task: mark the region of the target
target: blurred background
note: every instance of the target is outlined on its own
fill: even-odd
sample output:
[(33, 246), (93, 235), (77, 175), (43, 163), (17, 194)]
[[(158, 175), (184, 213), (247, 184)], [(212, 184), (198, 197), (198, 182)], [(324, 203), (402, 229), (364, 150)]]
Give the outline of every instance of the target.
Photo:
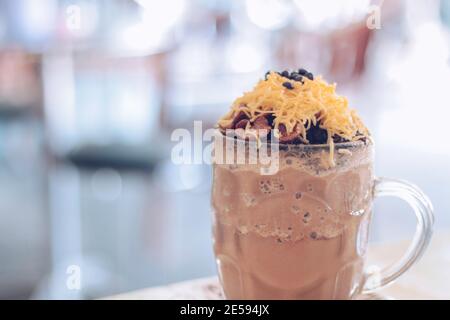
[[(242, 91), (249, 90), (266, 71), (304, 67), (339, 83), (338, 91), (348, 96), (371, 130), (377, 142), (376, 169), (378, 175), (400, 177), (415, 182), (429, 195), (436, 209), (436, 231), (440, 232), (450, 227), (450, 146), (447, 140), (450, 93), (450, 0), (409, 1), (403, 0), (366, 1), (362, 0), (89, 0), (0, 0), (0, 298), (63, 299), (90, 299), (141, 288), (212, 275), (216, 272), (211, 246), (209, 204), (211, 168), (206, 165), (176, 166), (170, 160), (170, 134), (174, 128), (193, 129), (193, 120), (202, 120), (204, 128), (212, 126)], [(372, 241), (385, 242), (410, 238), (416, 224), (407, 206), (396, 200), (384, 199), (376, 202)], [(81, 270), (81, 290), (72, 290), (66, 283), (74, 265)]]

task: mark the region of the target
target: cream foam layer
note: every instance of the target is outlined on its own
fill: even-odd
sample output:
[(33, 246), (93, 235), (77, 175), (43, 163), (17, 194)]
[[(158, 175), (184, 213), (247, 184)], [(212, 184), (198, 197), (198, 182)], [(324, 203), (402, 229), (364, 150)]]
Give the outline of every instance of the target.
[[(330, 147), (327, 145), (297, 145), (279, 144), (274, 149), (277, 154), (277, 165), (280, 170), (284, 169), (293, 168), (301, 172), (308, 173), (313, 176), (326, 176), (335, 173), (345, 172), (360, 165), (371, 164), (373, 157), (373, 143), (370, 141), (366, 143), (362, 142), (352, 142), (336, 144), (330, 156)], [(271, 163), (262, 165), (259, 159), (259, 153), (256, 157), (258, 162), (254, 164), (249, 164), (249, 159), (251, 158), (249, 149), (253, 148), (258, 149), (255, 142), (247, 142), (244, 143), (245, 146), (238, 151), (237, 142), (233, 142), (228, 145), (224, 142), (218, 143), (216, 141), (215, 149), (224, 148), (222, 153), (215, 152), (218, 158), (225, 160), (226, 154), (233, 154), (236, 161), (237, 157), (236, 154), (243, 150), (245, 154), (242, 158), (245, 159), (245, 164), (237, 164), (235, 160), (231, 165), (228, 161), (217, 161), (213, 155), (213, 163), (220, 167), (225, 167), (235, 171), (251, 171), (261, 173), (261, 167), (269, 167)], [(270, 143), (264, 145), (266, 157), (275, 159), (272, 154)], [(223, 138), (223, 141), (231, 138)], [(331, 158), (333, 163), (329, 163)]]

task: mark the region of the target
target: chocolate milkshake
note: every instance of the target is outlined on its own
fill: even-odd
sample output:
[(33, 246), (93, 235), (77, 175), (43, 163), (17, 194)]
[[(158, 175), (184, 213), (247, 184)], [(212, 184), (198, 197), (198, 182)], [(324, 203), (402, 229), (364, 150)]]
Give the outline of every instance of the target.
[(367, 241), (368, 227), (371, 214), (372, 188), (372, 146), (359, 142), (338, 145), (334, 168), (323, 166), (329, 156), (327, 147), (293, 146), (280, 151), (280, 169), (275, 175), (263, 176), (254, 166), (219, 164), (214, 165), (214, 183), (212, 198), (215, 220), (213, 229), (214, 237), (214, 248), (220, 276), (226, 297), (230, 299), (348, 299), (357, 293), (363, 279), (363, 262)]
[(277, 173), (269, 175), (262, 175), (259, 164), (215, 162), (214, 167), (214, 180), (212, 193), (214, 250), (225, 295), (228, 299), (350, 299), (358, 292), (363, 282), (363, 267), (371, 210), (373, 183), (372, 160), (372, 143), (367, 130), (354, 112), (349, 109), (345, 98), (336, 94), (334, 86), (302, 69), (292, 72), (270, 72), (249, 92), (235, 101), (230, 112), (218, 122), (221, 134), (233, 130), (233, 135), (227, 139), (246, 141), (246, 153), (251, 142), (268, 137), (266, 144), (279, 146), (279, 163)]

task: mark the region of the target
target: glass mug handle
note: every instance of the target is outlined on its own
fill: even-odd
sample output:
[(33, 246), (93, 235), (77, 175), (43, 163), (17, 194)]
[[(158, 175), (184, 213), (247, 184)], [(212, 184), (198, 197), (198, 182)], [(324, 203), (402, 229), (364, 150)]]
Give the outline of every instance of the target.
[(362, 293), (369, 294), (391, 283), (411, 267), (422, 256), (428, 245), (431, 239), (434, 220), (432, 204), (428, 198), (419, 188), (412, 184), (402, 180), (387, 178), (376, 178), (374, 186), (374, 197), (392, 196), (397, 197), (407, 202), (411, 207), (415, 214), (417, 222), (415, 234), (407, 250), (399, 260), (390, 266), (380, 270), (366, 272)]

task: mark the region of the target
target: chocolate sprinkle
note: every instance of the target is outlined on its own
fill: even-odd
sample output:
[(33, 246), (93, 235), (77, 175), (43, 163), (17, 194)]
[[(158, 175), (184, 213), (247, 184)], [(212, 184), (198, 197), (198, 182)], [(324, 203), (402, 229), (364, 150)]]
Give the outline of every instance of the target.
[(319, 127), (319, 123), (315, 125), (311, 125), (311, 126), (307, 132), (306, 137), (310, 144), (326, 144), (328, 139), (328, 131)]
[(294, 89), (293, 85), (291, 84), (293, 83), (288, 82), (284, 82), (283, 85), (284, 87), (290, 90)]
[[(291, 80), (299, 82), (304, 83), (303, 78), (304, 77), (308, 78), (310, 80), (314, 80), (314, 75), (306, 70), (302, 68), (298, 69), (298, 70), (290, 72), (286, 70), (285, 70), (281, 72), (275, 72), (278, 74), (283, 77), (288, 79)], [(265, 75), (265, 79), (266, 81), (270, 72), (269, 70)], [(284, 85), (288, 82), (286, 82), (282, 84), (286, 87), (286, 85)]]

